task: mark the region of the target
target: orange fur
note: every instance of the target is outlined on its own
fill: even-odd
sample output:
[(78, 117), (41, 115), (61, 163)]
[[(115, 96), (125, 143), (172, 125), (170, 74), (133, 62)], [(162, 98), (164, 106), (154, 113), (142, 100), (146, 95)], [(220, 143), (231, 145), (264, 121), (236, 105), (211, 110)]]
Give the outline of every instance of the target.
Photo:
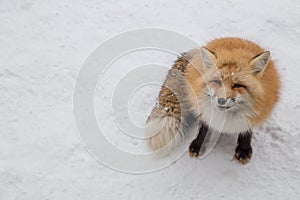
[[(243, 94), (251, 99), (253, 103), (251, 109), (256, 113), (248, 117), (249, 122), (251, 127), (258, 125), (265, 121), (270, 115), (279, 97), (280, 85), (280, 78), (273, 61), (270, 59), (265, 69), (262, 73), (256, 74), (253, 73), (253, 58), (258, 55), (264, 52), (265, 50), (253, 42), (238, 38), (222, 38), (211, 41), (204, 47), (215, 54), (214, 62), (217, 68), (218, 69), (206, 69), (202, 61), (200, 53), (196, 53), (187, 66), (187, 71), (185, 75), (190, 87), (188, 87), (188, 99), (194, 99), (195, 95), (200, 102), (203, 92), (207, 92), (207, 86), (214, 88), (214, 90), (219, 97), (235, 97), (239, 94)], [(192, 110), (198, 110), (198, 113), (202, 113), (199, 107), (199, 102), (191, 100)], [(222, 87), (218, 87), (218, 85), (211, 81), (218, 78), (219, 75), (222, 82)], [(235, 83), (244, 84), (247, 87), (233, 88)]]

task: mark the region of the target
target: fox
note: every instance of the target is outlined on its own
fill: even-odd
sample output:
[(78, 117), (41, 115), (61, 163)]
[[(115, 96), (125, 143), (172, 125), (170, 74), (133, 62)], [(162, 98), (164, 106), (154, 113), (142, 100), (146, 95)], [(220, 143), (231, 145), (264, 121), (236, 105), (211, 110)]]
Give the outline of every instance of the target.
[(146, 132), (149, 136), (148, 143), (153, 151), (164, 148), (170, 144), (175, 145), (185, 137), (189, 119), (191, 115), (198, 121), (198, 134), (191, 142), (188, 150), (190, 157), (198, 157), (203, 154), (206, 148), (201, 148), (209, 131), (236, 135), (238, 139), (233, 158), (243, 164), (248, 163), (252, 157), (253, 151), (251, 144), (252, 134), (253, 128), (261, 125), (269, 118), (279, 99), (281, 82), (279, 74), (274, 62), (271, 58), (270, 52), (264, 49), (254, 42), (244, 39), (236, 37), (225, 37), (212, 40), (202, 47), (181, 54), (177, 59), (169, 71), (159, 93), (157, 102), (146, 121)]

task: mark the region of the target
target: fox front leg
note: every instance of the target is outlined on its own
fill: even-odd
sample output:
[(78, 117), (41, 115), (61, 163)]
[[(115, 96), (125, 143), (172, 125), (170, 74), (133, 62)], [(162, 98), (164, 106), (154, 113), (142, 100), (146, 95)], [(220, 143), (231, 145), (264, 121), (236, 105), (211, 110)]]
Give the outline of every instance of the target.
[(205, 149), (205, 145), (203, 145), (208, 131), (208, 126), (203, 123), (202, 123), (197, 136), (192, 142), (189, 147), (189, 153), (190, 157), (198, 157), (202, 154), (204, 153)]
[(244, 133), (240, 133), (238, 138), (237, 145), (235, 152), (234, 158), (243, 164), (244, 164), (248, 163), (252, 156), (252, 149), (251, 144), (252, 132), (250, 131)]

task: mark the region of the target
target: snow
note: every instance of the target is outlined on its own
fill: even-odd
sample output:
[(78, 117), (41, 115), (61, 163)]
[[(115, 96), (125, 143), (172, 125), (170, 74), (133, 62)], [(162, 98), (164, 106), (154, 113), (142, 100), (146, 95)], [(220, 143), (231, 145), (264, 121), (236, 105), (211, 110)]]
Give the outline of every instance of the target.
[[(283, 1), (276, 0), (257, 1), (236, 1), (232, 0), (218, 1), (199, 1), (193, 0), (184, 2), (135, 0), (131, 1), (98, 1), (70, 0), (54, 1), (13, 0), (0, 2), (0, 114), (0, 200), (17, 199), (182, 199), (299, 199), (300, 193), (300, 92), (299, 69), (300, 58), (298, 54), (300, 50), (300, 4), (297, 0)], [(151, 173), (135, 175), (113, 170), (99, 163), (87, 152), (78, 135), (73, 115), (72, 102), (74, 85), (82, 65), (93, 50), (103, 42), (122, 32), (146, 27), (156, 27), (175, 31), (185, 35), (201, 45), (216, 37), (227, 36), (240, 36), (254, 41), (271, 51), (272, 57), (276, 60), (283, 84), (281, 99), (270, 120), (264, 126), (254, 130), (253, 146), (254, 154), (249, 164), (242, 165), (232, 160), (236, 139), (229, 135), (222, 135), (212, 152), (203, 160), (189, 158), (187, 153), (167, 168)], [(107, 70), (102, 83), (98, 85), (95, 96), (95, 113), (99, 122), (106, 125), (106, 137), (114, 144), (128, 151), (138, 151), (144, 148), (141, 143), (124, 135), (113, 125), (111, 113), (101, 102), (110, 101), (110, 93), (120, 78), (126, 73), (137, 66), (151, 62), (171, 66), (176, 56), (163, 52), (147, 50), (126, 56), (117, 61)], [(155, 101), (159, 88), (156, 84), (138, 89), (128, 101), (129, 115), (137, 125), (142, 126)]]

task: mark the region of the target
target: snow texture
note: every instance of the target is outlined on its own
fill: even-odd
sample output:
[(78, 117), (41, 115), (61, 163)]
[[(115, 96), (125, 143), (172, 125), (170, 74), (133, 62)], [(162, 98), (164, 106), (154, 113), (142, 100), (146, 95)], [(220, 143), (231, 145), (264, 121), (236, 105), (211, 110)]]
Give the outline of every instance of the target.
[[(300, 199), (300, 78), (300, 4), (298, 0), (236, 1), (232, 0), (216, 1), (197, 0), (183, 1), (134, 0), (130, 1), (63, 0), (59, 1), (31, 0), (2, 0), (0, 4), (0, 126), (0, 200), (22, 199), (26, 200), (55, 199), (103, 199), (142, 199), (146, 200), (163, 199)], [(91, 52), (104, 41), (122, 32), (144, 27), (157, 27), (176, 31), (185, 35), (202, 45), (214, 38), (224, 36), (239, 36), (256, 42), (270, 51), (278, 66), (283, 82), (281, 99), (270, 120), (264, 126), (254, 130), (253, 146), (254, 154), (249, 164), (243, 165), (231, 160), (237, 139), (229, 135), (222, 135), (214, 149), (205, 160), (190, 159), (186, 154), (169, 167), (154, 173), (135, 175), (118, 172), (102, 165), (89, 155), (78, 137), (74, 121), (72, 106), (73, 87), (82, 64)], [(98, 86), (96, 93), (96, 103), (100, 98), (109, 101), (109, 93), (119, 78), (134, 66), (151, 62), (164, 63), (170, 67), (176, 56), (160, 52), (152, 52), (150, 50), (126, 56), (114, 63), (103, 78), (104, 87)], [(129, 114), (137, 124), (142, 125), (154, 104), (159, 90), (159, 86), (147, 86), (135, 92), (128, 104)], [(130, 151), (138, 149), (141, 144), (120, 133), (117, 128), (110, 126), (111, 113), (99, 103), (96, 106), (97, 119), (108, 126), (106, 132), (113, 143)]]

